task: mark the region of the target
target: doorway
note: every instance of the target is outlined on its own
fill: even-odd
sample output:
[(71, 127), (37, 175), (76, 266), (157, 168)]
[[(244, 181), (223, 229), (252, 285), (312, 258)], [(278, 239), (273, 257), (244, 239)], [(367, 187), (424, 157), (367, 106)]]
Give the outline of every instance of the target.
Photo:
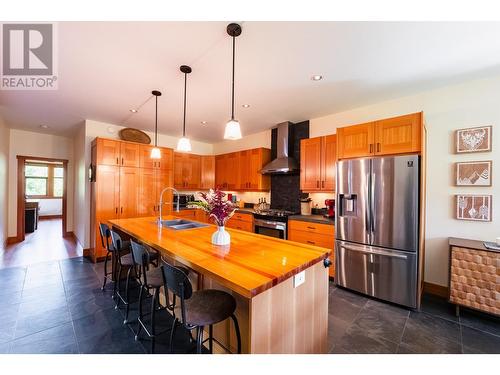
[(61, 237), (68, 237), (71, 233), (67, 231), (67, 168), (68, 160), (25, 156), (17, 156), (18, 162), (18, 172), (17, 181), (18, 185), (17, 196), (17, 242), (21, 242), (25, 240), (26, 236), (26, 232), (30, 233), (35, 232), (38, 228), (40, 219), (48, 219), (52, 220), (52, 227), (54, 227), (54, 222), (60, 221), (60, 233)]

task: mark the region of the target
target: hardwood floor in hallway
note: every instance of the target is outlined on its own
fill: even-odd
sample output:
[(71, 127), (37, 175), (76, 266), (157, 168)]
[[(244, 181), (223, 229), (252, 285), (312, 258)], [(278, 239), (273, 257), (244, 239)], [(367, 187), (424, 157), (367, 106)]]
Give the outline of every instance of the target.
[(42, 262), (67, 259), (82, 256), (82, 249), (73, 237), (63, 238), (61, 232), (61, 219), (47, 219), (45, 220), (40, 220), (38, 224), (38, 228), (34, 233), (27, 233), (24, 242), (8, 245), (5, 250), (0, 252), (0, 268), (7, 267), (26, 266)]

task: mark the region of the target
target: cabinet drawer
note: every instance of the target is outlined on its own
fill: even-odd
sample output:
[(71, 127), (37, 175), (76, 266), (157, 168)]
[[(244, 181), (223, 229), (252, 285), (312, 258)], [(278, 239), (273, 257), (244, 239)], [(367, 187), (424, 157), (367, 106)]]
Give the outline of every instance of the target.
[(226, 227), (241, 230), (249, 232), (253, 232), (253, 222), (249, 222), (236, 219), (233, 217), (227, 222)]
[(333, 233), (329, 235), (321, 234), (316, 234), (309, 232), (302, 231), (296, 230), (289, 230), (289, 234), (288, 238), (290, 241), (294, 241), (302, 243), (326, 248), (333, 249), (334, 245), (334, 241), (335, 241)]
[(253, 223), (253, 214), (241, 213), (235, 213), (230, 220), (233, 219), (235, 219), (241, 221)]
[(309, 232), (312, 233), (323, 234), (331, 236), (333, 239), (334, 229), (334, 225), (324, 224), (294, 220), (289, 220), (289, 227), (290, 231), (296, 231), (296, 230)]

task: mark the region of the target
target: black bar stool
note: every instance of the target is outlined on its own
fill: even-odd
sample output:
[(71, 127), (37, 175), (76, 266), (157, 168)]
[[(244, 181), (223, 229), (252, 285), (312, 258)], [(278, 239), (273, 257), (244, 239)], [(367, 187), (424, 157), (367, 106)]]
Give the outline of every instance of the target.
[[(136, 268), (140, 270), (140, 284), (138, 324), (137, 332), (134, 339), (138, 340), (142, 329), (146, 332), (147, 336), (151, 339), (151, 352), (154, 353), (155, 341), (156, 336), (160, 335), (170, 330), (170, 328), (160, 332), (156, 332), (156, 320), (155, 322), (156, 311), (166, 309), (174, 311), (176, 302), (175, 297), (170, 305), (167, 289), (164, 289), (166, 304), (164, 308), (159, 302), (160, 289), (164, 286), (163, 274), (160, 268), (155, 268), (149, 271), (150, 259), (151, 253), (147, 251), (146, 247), (131, 239), (132, 256)], [(143, 314), (143, 301), (144, 291), (147, 298), (152, 296), (150, 313)], [(144, 318), (150, 314), (150, 326), (148, 328)], [(180, 267), (186, 274), (190, 271), (186, 268)], [(153, 294), (150, 296), (150, 290), (153, 290)]]
[[(113, 281), (116, 277), (117, 258), (118, 253), (110, 242), (111, 235), (111, 231), (108, 225), (104, 223), (99, 223), (99, 229), (101, 240), (102, 245), (107, 251), (104, 263), (104, 276), (103, 283), (101, 289), (104, 290), (108, 280)], [(112, 268), (111, 272), (108, 272), (108, 261), (111, 255)], [(114, 281), (113, 292), (112, 298), (115, 298), (116, 294), (116, 287), (117, 283)], [(127, 244), (124, 244), (124, 248), (128, 246)], [(115, 275), (113, 275), (113, 270), (115, 270)]]
[[(213, 289), (202, 290), (193, 292), (192, 287), (186, 273), (180, 269), (164, 263), (161, 267), (165, 283), (165, 288), (171, 291), (173, 295), (180, 298), (181, 316), (181, 321), (174, 315), (174, 321), (172, 325), (170, 340), (170, 348), (173, 353), (173, 342), (176, 326), (181, 324), (190, 331), (197, 328), (197, 353), (201, 355), (203, 343), (209, 340), (209, 352), (213, 353), (213, 324), (223, 321), (229, 318), (233, 320), (235, 328), (237, 340), (237, 352), (241, 354), (241, 339), (238, 321), (234, 313), (236, 309), (236, 301), (233, 296), (226, 292)], [(209, 338), (202, 342), (204, 326), (209, 326)]]

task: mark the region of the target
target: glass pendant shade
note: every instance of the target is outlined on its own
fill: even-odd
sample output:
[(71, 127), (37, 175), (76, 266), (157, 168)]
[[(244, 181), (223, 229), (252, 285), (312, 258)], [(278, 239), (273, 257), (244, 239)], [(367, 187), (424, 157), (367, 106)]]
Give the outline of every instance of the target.
[(151, 151), (151, 159), (161, 159), (161, 152), (159, 148), (158, 147), (154, 147)]
[(182, 152), (189, 152), (192, 150), (190, 141), (188, 138), (184, 137), (183, 137), (179, 139), (177, 145), (177, 149), (175, 150)]
[(234, 140), (241, 139), (242, 137), (240, 125), (238, 121), (233, 119), (226, 124), (224, 135), (224, 139)]

